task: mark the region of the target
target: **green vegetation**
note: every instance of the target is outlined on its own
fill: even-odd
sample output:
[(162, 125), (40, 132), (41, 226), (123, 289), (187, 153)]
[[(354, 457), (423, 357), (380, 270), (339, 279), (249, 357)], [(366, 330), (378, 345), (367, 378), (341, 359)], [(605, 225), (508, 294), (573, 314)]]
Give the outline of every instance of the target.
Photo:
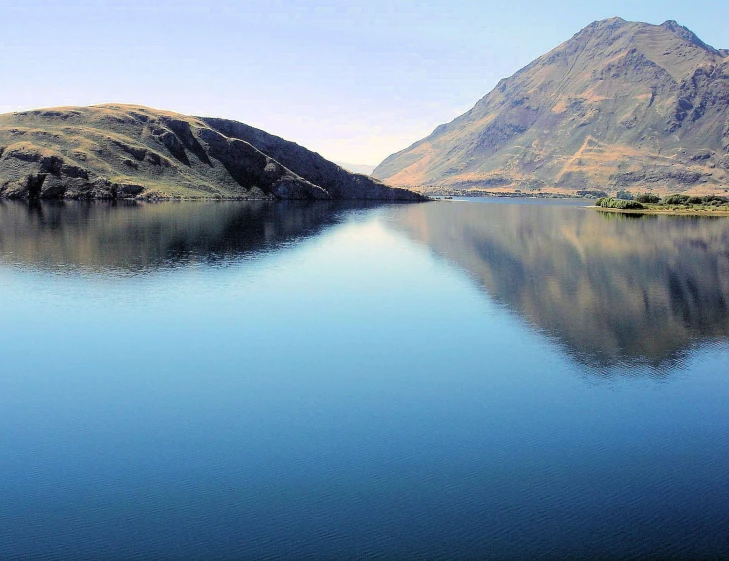
[(664, 204), (673, 205), (686, 205), (690, 197), (687, 195), (675, 194), (669, 196), (664, 199)]
[(647, 212), (667, 212), (682, 213), (705, 212), (719, 212), (729, 214), (729, 198), (715, 195), (695, 196), (680, 194), (669, 195), (662, 200), (655, 194), (640, 194), (632, 201), (613, 198), (601, 198), (596, 201), (595, 206), (608, 209), (627, 210), (643, 210)]
[(710, 195), (703, 197), (703, 204), (717, 206), (725, 205), (729, 204), (729, 198), (714, 195)]
[(650, 193), (644, 193), (639, 195), (634, 199), (640, 203), (652, 204), (656, 204), (660, 202), (660, 198), (658, 195)]
[(626, 200), (634, 200), (634, 197), (632, 193), (626, 190), (619, 190), (617, 193), (616, 197), (617, 199)]
[(590, 198), (603, 198), (609, 196), (605, 191), (594, 189), (584, 189), (576, 191), (576, 195), (579, 197)]
[(607, 208), (625, 210), (638, 210), (646, 208), (642, 204), (636, 201), (619, 199), (608, 197), (604, 197), (599, 199), (595, 202), (595, 206), (603, 208)]
[(698, 207), (729, 207), (729, 198), (714, 195), (700, 196), (692, 196), (680, 194), (674, 194), (665, 198), (662, 203), (664, 205), (689, 207), (693, 208)]

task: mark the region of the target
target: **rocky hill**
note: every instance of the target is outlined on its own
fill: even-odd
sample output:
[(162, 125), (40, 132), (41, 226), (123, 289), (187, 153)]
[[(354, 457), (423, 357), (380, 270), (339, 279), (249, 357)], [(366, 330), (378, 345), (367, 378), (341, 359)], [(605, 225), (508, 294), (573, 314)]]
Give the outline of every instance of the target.
[(73, 107), (39, 110), (0, 115), (0, 198), (49, 199), (53, 198), (92, 199), (141, 198), (341, 199), (418, 200), (420, 196), (408, 190), (390, 187), (363, 175), (353, 174), (298, 145), (241, 123), (222, 119), (192, 117), (138, 106), (102, 105), (91, 107)]
[(372, 176), (396, 185), (470, 189), (572, 192), (583, 189), (615, 190), (651, 190), (657, 193), (679, 192), (714, 193), (729, 190), (729, 51), (710, 47), (689, 30), (670, 20), (660, 25), (631, 22), (616, 18), (591, 24), (564, 43), (500, 83), (467, 113), (438, 128), (428, 137), (381, 162)]

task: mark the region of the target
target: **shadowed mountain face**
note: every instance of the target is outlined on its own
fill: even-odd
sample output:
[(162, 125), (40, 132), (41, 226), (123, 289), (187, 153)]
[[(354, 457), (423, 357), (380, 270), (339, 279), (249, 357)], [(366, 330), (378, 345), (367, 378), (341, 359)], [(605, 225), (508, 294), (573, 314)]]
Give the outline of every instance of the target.
[(117, 272), (121, 274), (136, 274), (202, 263), (214, 265), (246, 258), (316, 235), (339, 222), (343, 211), (354, 208), (361, 208), (363, 204), (331, 201), (286, 201), (210, 202), (153, 204), (135, 201), (93, 202), (62, 201), (30, 204), (18, 201), (0, 201), (0, 262), (51, 271)]
[(67, 198), (104, 199), (178, 197), (197, 197), (255, 199), (343, 199), (420, 200), (421, 196), (404, 189), (392, 188), (368, 177), (351, 173), (298, 145), (234, 121), (193, 117), (143, 107), (119, 105), (61, 108), (0, 115), (0, 198), (48, 199)]
[(488, 294), (561, 343), (582, 362), (599, 365), (611, 365), (625, 361), (658, 364), (679, 360), (689, 348), (712, 339), (729, 340), (729, 220), (718, 218), (630, 216), (599, 213), (576, 206), (455, 203), (410, 206), (392, 214), (392, 225), (412, 238), (430, 247), (434, 252), (467, 271)]
[(729, 52), (708, 46), (689, 30), (672, 21), (659, 25), (631, 22), (616, 18), (591, 24), (576, 35), (501, 83), (470, 110), (450, 123), (438, 127), (430, 136), (387, 158), (375, 170), (372, 176), (397, 185), (508, 190), (573, 191), (588, 188), (612, 191), (622, 189), (704, 193), (722, 192), (729, 187)]

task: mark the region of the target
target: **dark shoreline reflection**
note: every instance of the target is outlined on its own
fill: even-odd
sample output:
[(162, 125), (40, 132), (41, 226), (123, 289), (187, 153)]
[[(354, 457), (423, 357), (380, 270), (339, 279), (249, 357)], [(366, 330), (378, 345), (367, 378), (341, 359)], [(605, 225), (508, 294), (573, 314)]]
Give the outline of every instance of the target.
[(689, 350), (705, 342), (729, 339), (729, 220), (721, 218), (653, 216), (636, 217), (601, 213), (576, 206), (467, 203), (459, 202), (412, 206), (391, 214), (391, 225), (469, 273), (488, 294), (561, 343), (578, 361), (595, 366), (610, 366), (624, 362), (668, 366), (680, 363)]
[(316, 235), (341, 221), (345, 211), (372, 208), (374, 204), (324, 201), (291, 201), (281, 202), (259, 201), (164, 203), (114, 202), (58, 202), (28, 203), (0, 200), (0, 263), (46, 270), (82, 269), (89, 272), (145, 273), (197, 263), (214, 264), (247, 257)]

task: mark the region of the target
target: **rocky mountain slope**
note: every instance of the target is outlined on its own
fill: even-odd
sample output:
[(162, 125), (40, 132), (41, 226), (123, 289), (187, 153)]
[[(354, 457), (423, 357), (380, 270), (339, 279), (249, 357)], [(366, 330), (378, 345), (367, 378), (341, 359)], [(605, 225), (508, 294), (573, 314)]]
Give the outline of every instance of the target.
[(383, 161), (372, 175), (394, 185), (478, 189), (569, 192), (581, 189), (618, 190), (652, 190), (657, 193), (679, 192), (712, 193), (729, 190), (729, 52), (706, 45), (694, 33), (672, 21), (654, 26), (615, 18), (593, 23), (561, 45), (497, 85), (467, 113), (436, 129), (430, 136)]
[(349, 199), (418, 200), (421, 196), (404, 189), (392, 188), (363, 175), (353, 174), (300, 146), (241, 123), (222, 119), (192, 117), (137, 106), (119, 105), (90, 106), (39, 110), (0, 115), (0, 198), (87, 198), (91, 199), (192, 197), (259, 199)]

